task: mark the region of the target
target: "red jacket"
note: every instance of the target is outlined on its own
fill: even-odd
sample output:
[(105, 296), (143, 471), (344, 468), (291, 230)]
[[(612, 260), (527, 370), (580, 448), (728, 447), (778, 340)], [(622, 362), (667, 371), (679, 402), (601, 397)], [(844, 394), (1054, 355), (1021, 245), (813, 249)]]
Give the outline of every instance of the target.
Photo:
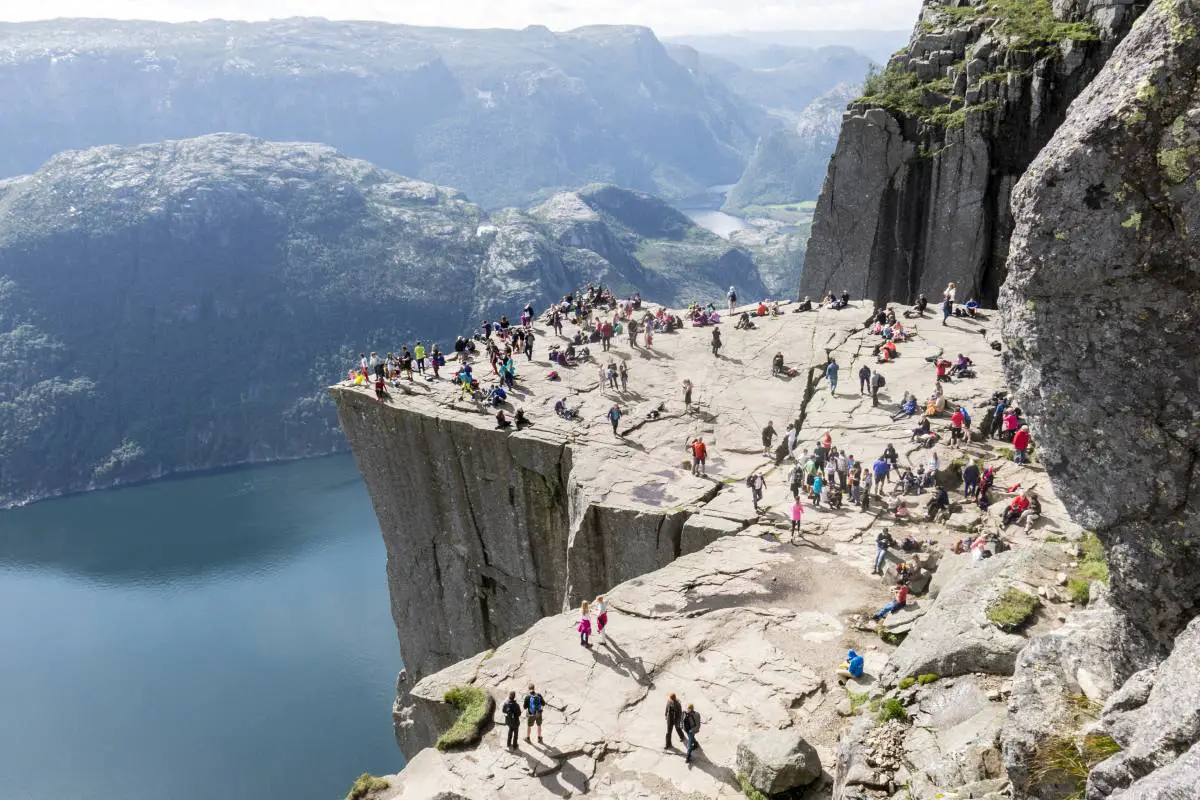
[(706, 445), (702, 442), (697, 441), (692, 444), (692, 450), (694, 457), (698, 460), (702, 460), (706, 458)]
[(1028, 430), (1018, 430), (1014, 435), (1012, 442), (1014, 449), (1018, 451), (1023, 451), (1027, 449), (1030, 443), (1031, 436)]
[(965, 420), (963, 414), (959, 411), (956, 410), (952, 415), (950, 420), (953, 428), (961, 428)]

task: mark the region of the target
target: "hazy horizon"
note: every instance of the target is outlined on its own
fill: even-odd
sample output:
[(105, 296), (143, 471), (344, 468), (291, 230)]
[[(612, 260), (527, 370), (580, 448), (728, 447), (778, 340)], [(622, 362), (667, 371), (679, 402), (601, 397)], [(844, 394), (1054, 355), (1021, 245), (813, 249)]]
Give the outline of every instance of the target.
[(39, 3), (0, 9), (0, 22), (44, 21), (59, 18), (89, 18), (178, 22), (214, 19), (257, 21), (293, 17), (323, 17), (333, 20), (379, 21), (424, 26), (472, 28), (520, 28), (539, 24), (558, 31), (592, 24), (629, 24), (649, 26), (662, 36), (761, 33), (776, 31), (881, 31), (910, 29), (920, 6), (920, 0), (793, 0), (749, 8), (736, 0), (657, 0), (617, 0), (611, 3), (600, 0), (515, 0), (501, 5), (481, 0), (446, 0), (440, 3), (370, 0), (262, 0), (250, 3), (227, 0), (45, 0)]

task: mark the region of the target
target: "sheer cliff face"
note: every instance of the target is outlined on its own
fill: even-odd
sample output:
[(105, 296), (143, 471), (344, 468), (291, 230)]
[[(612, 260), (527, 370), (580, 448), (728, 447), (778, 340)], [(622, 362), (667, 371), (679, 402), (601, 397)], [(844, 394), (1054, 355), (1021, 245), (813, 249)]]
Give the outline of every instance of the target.
[(681, 508), (650, 511), (596, 503), (573, 467), (572, 447), (562, 435), (529, 429), (515, 435), (492, 429), (490, 415), (422, 410), (377, 404), (367, 393), (335, 388), (339, 416), (371, 496), (386, 544), (393, 614), (409, 674), (421, 677), (467, 656), (500, 645), (548, 615), (607, 591), (613, 586), (671, 562), (681, 551), (681, 532), (686, 515)]
[(1064, 119), (1069, 104), (1093, 77), (1146, 3), (1061, 0), (1052, 6), (1049, 0), (927, 0), (909, 46), (894, 56), (885, 71), (867, 80), (863, 97), (850, 104), (821, 193), (801, 279), (800, 294), (816, 296), (831, 289), (882, 300), (909, 301), (919, 293), (938, 295), (950, 280), (988, 304), (994, 302), (1003, 279), (1012, 226), (1009, 195), (1017, 180)]
[(1195, 343), (1200, 324), (1200, 64), (1200, 5), (1193, 0), (1156, 0), (1092, 85), (1074, 103), (1067, 121), (1034, 162), (1013, 195), (1016, 222), (1008, 279), (1001, 296), (1008, 350), (1007, 373), (1022, 408), (1031, 415), (1041, 460), (1075, 518), (1098, 533), (1107, 546), (1115, 604), (1123, 611), (1125, 670), (1156, 660), (1171, 648), (1174, 637), (1200, 609), (1200, 417), (1195, 400), (1200, 388), (1200, 352)]

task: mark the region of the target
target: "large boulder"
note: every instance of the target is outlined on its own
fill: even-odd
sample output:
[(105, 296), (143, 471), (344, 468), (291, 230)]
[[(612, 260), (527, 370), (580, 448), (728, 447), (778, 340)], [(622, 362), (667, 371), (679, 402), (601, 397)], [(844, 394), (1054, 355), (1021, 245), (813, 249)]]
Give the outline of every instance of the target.
[(885, 686), (904, 676), (934, 673), (944, 677), (974, 673), (1011, 675), (1018, 655), (1028, 640), (1024, 635), (1004, 631), (987, 619), (988, 606), (1008, 588), (1015, 586), (1031, 593), (1055, 573), (1064, 556), (1060, 549), (1037, 545), (1007, 552), (962, 569), (940, 590), (936, 600), (920, 599), (914, 602), (921, 606), (930, 604), (925, 614), (913, 624), (908, 636), (893, 654), (881, 677)]
[(1110, 797), (1122, 800), (1196, 797), (1200, 781), (1200, 683), (1196, 679), (1196, 665), (1200, 663), (1200, 619), (1195, 619), (1177, 639), (1171, 655), (1153, 672), (1138, 673), (1112, 697), (1101, 718), (1101, 729), (1115, 740), (1122, 750), (1096, 767), (1088, 778), (1087, 800), (1103, 800)]
[(817, 752), (797, 731), (785, 730), (759, 732), (750, 735), (740, 742), (737, 749), (737, 772), (745, 776), (753, 787), (769, 796), (810, 784), (821, 776), (822, 769)]
[(1073, 104), (1068, 118), (1013, 191), (1015, 230), (1001, 304), (1007, 373), (1020, 407), (1029, 415), (1040, 460), (1074, 520), (1095, 531), (1107, 548), (1115, 606), (1124, 611), (1119, 656), (1125, 676), (1164, 657), (1175, 636), (1200, 609), (1200, 572), (1195, 567), (1200, 540), (1200, 414), (1194, 401), (1200, 381), (1200, 353), (1194, 338), (1200, 323), (1200, 196), (1200, 4), (1193, 0), (1155, 1), (1086, 91)]
[[(1115, 678), (1111, 653), (1116, 637), (1117, 615), (1102, 592), (1086, 609), (1073, 612), (1062, 627), (1032, 640), (1019, 656), (1014, 674), (1010, 699), (1001, 739), (1006, 771), (1016, 787), (1034, 796), (1056, 797), (1052, 794), (1041, 795), (1042, 787), (1032, 786), (1037, 751), (1049, 736), (1064, 732), (1073, 733), (1086, 723), (1088, 705), (1103, 703), (1113, 691)], [(1087, 698), (1088, 704), (1080, 703), (1079, 697)]]

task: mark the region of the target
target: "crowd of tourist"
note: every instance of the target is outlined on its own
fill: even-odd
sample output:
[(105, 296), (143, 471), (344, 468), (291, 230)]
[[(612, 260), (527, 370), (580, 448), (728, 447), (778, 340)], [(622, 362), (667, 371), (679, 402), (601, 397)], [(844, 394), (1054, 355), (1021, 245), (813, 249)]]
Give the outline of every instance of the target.
[[(922, 563), (908, 558), (934, 544), (913, 536), (892, 537), (892, 528), (920, 520), (941, 525), (973, 505), (986, 520), (994, 503), (1005, 502), (994, 529), (958, 538), (949, 549), (980, 561), (1008, 548), (1007, 531), (1015, 527), (1028, 534), (1043, 512), (1036, 490), (1016, 484), (1001, 488), (996, 482), (1007, 458), (988, 461), (972, 446), (993, 438), (1006, 444), (1013, 463), (1028, 464), (1034, 443), (1024, 417), (1005, 391), (996, 392), (983, 407), (973, 410), (948, 398), (947, 387), (976, 378), (977, 365), (967, 352), (950, 359), (940, 352), (925, 356), (931, 388), (925, 395), (905, 390), (890, 414), (893, 421), (913, 419), (908, 443), (915, 446), (903, 463), (893, 443), (885, 442), (876, 455), (857, 456), (835, 442), (830, 430), (808, 445), (802, 441), (803, 417), (788, 423), (780, 435), (771, 420), (761, 430), (762, 452), (769, 464), (745, 477), (755, 513), (761, 515), (768, 468), (791, 463), (785, 476), (792, 500), (785, 518), (793, 541), (804, 534), (805, 509), (825, 513), (872, 513), (884, 524), (876, 536), (872, 574), (884, 576), (894, 586), (891, 600), (871, 616), (877, 622), (906, 608)], [(495, 410), (497, 429), (520, 429), (533, 423), (521, 406), (509, 420), (510, 395), (519, 387), (519, 364), (532, 362), (539, 335), (534, 329), (535, 307), (528, 302), (513, 324), (505, 314), (456, 339), (451, 354), (443, 353), (438, 344), (401, 345), (399, 352), (360, 354), (358, 367), (347, 376), (355, 384), (373, 386), (380, 402), (404, 382), (453, 380), (461, 398)], [(711, 303), (693, 302), (679, 312), (644, 304), (637, 293), (621, 299), (602, 285), (589, 285), (546, 308), (540, 319), (555, 336), (544, 351), (553, 368), (543, 377), (551, 382), (560, 379), (557, 369), (573, 369), (595, 363), (600, 387), (625, 394), (631, 381), (627, 362), (607, 355), (624, 336), (630, 348), (652, 350), (656, 335), (690, 327), (711, 327), (711, 355), (720, 359), (722, 313)], [(870, 359), (856, 370), (859, 393), (878, 407), (888, 365), (905, 356), (921, 335), (904, 320), (925, 319), (929, 303), (924, 294), (898, 317), (893, 306), (877, 307), (863, 325), (872, 342)], [(531, 684), (521, 704), (513, 691), (502, 708), (510, 748), (517, 748), (521, 713), (525, 714), (527, 744), (535, 727), (541, 743), (545, 700)], [(672, 730), (687, 744), (687, 760), (691, 761), (701, 716), (671, 693), (666, 704), (666, 748), (672, 748)], [(591, 648), (592, 631), (605, 640), (609, 606), (602, 596), (582, 604), (575, 628), (582, 648)], [(782, 315), (781, 303), (764, 300), (738, 314), (736, 289), (730, 286), (726, 316), (738, 330), (754, 331), (757, 320)], [(956, 302), (957, 286), (950, 282), (942, 298), (942, 324), (957, 316), (976, 317), (981, 311), (973, 298), (960, 307)], [(693, 476), (707, 478), (708, 444), (696, 435), (685, 442)], [(793, 311), (849, 308), (850, 295), (830, 293), (818, 305), (805, 298)], [(842, 367), (832, 355), (816, 373), (836, 396)], [(851, 649), (838, 673), (843, 680), (863, 675), (863, 657)], [(579, 423), (582, 411), (563, 395), (554, 402), (554, 413), (563, 420)], [(779, 350), (771, 359), (771, 376), (786, 379), (798, 374)], [(626, 411), (615, 401), (604, 416), (616, 438)], [(936, 446), (943, 442), (962, 456), (942, 465)], [(683, 379), (684, 413), (693, 411), (693, 382)], [(653, 419), (666, 410), (665, 401), (648, 415)]]

